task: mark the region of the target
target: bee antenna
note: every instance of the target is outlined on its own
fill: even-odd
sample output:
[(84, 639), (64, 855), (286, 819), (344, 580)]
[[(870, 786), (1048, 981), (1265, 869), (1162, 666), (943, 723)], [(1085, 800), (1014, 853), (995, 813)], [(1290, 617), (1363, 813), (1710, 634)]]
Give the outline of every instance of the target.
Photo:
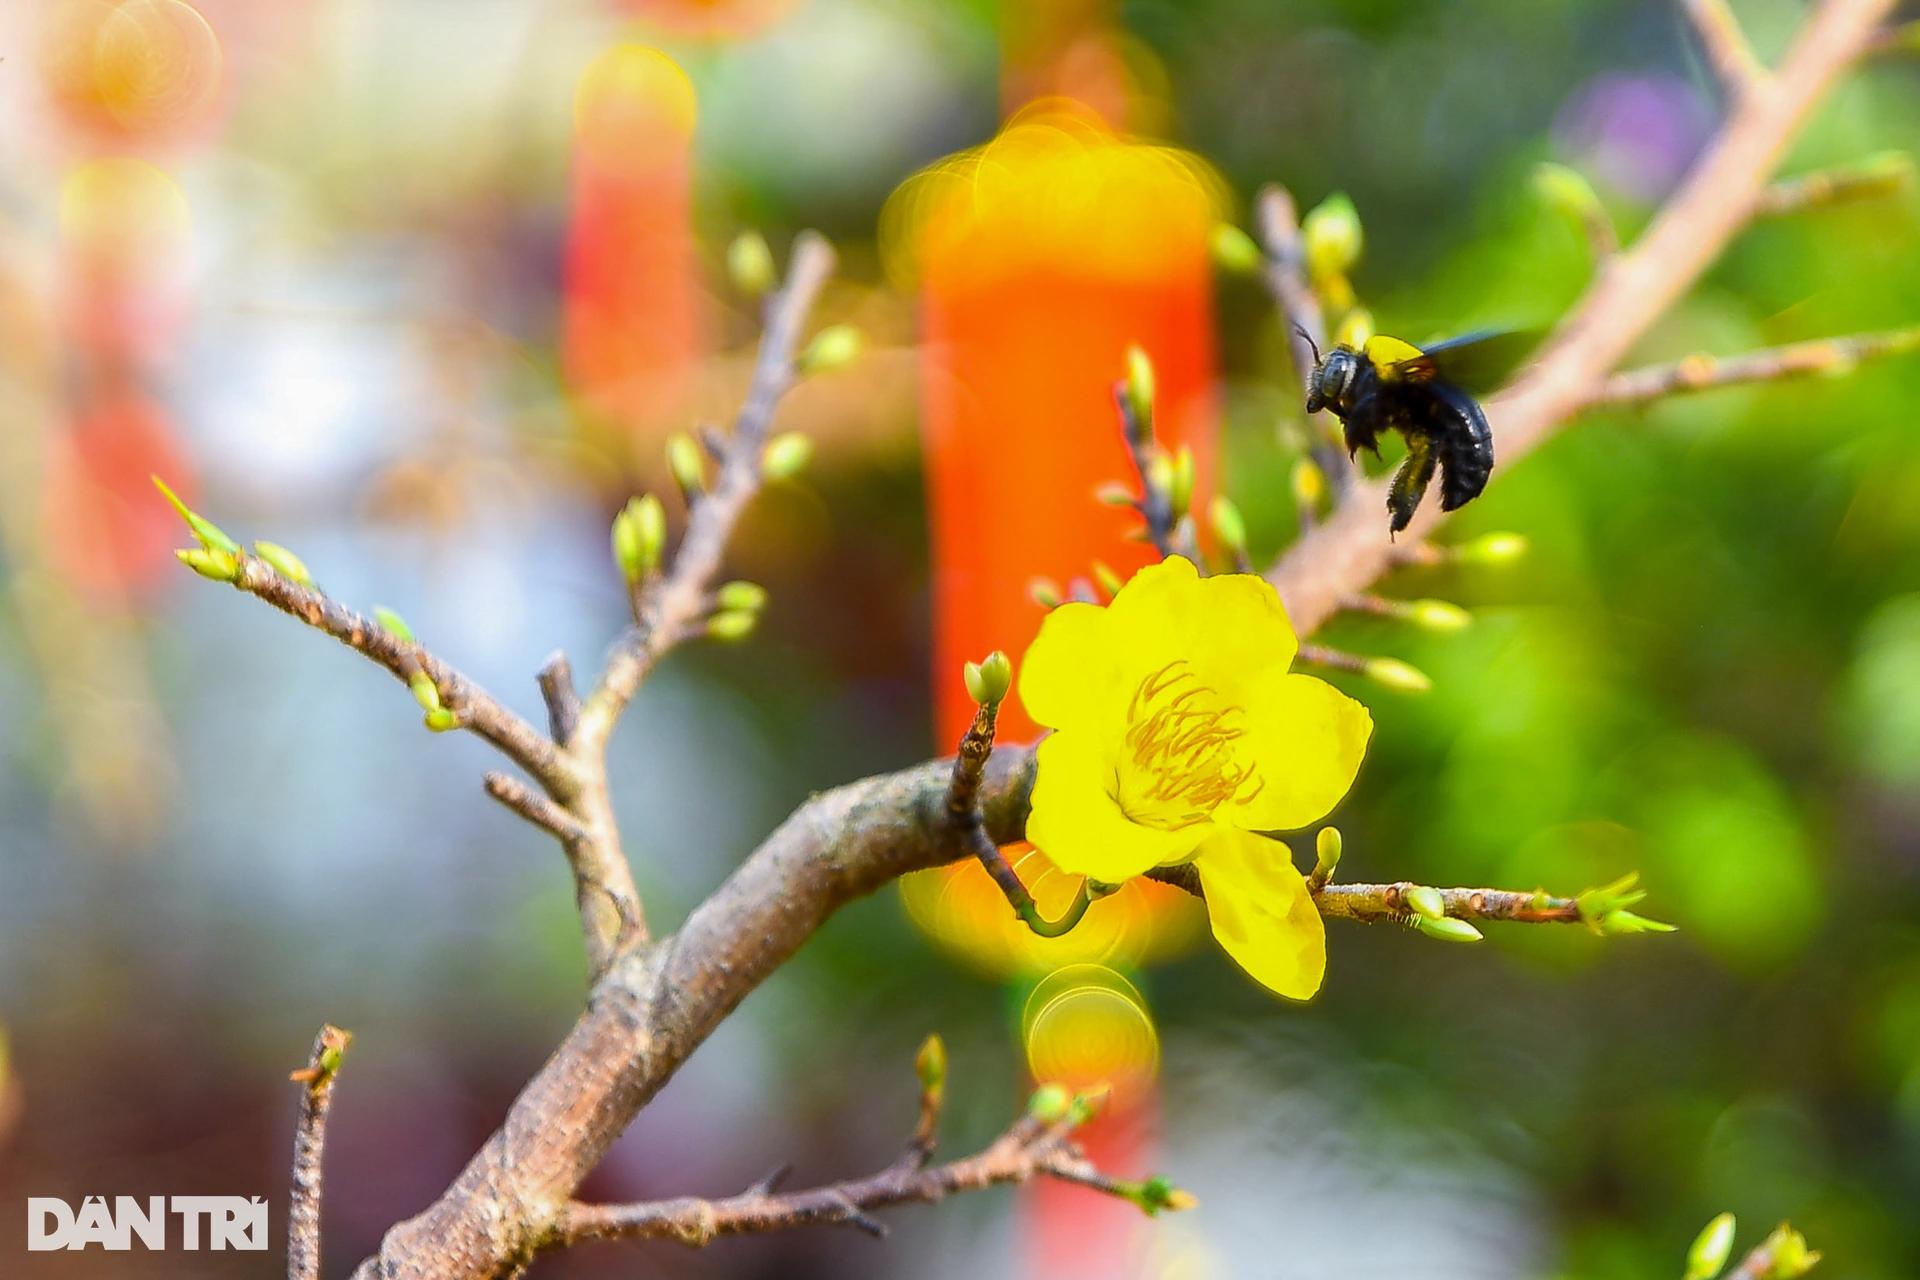
[(1317, 365), (1322, 359), (1320, 350), (1309, 332), (1297, 321), (1294, 325), (1295, 332), (1307, 342), (1313, 354), (1314, 361)]

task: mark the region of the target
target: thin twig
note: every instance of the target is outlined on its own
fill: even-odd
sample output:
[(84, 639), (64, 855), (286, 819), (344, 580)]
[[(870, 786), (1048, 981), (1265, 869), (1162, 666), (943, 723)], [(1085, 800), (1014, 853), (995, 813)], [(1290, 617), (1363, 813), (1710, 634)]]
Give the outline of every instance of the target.
[(1141, 495), (1133, 504), (1144, 520), (1146, 535), (1163, 559), (1177, 552), (1174, 544), (1175, 518), (1170, 489), (1155, 480), (1155, 464), (1158, 448), (1150, 422), (1143, 422), (1135, 411), (1126, 380), (1120, 380), (1114, 385), (1112, 394), (1120, 414), (1123, 438), (1141, 487)]
[[(1309, 398), (1316, 351), (1325, 351), (1329, 342), (1321, 302), (1308, 280), (1297, 205), (1287, 189), (1275, 183), (1262, 189), (1255, 202), (1258, 228), (1267, 259), (1263, 276), (1285, 330), (1303, 406)], [(1341, 443), (1340, 430), (1332, 415), (1323, 410), (1308, 417), (1312, 457), (1331, 484), (1335, 506), (1343, 503), (1357, 481), (1358, 470)]]
[(1737, 98), (1747, 93), (1768, 74), (1753, 52), (1741, 26), (1726, 0), (1683, 0), (1683, 6), (1720, 81), (1730, 97)]
[(565, 1245), (593, 1239), (670, 1239), (697, 1248), (720, 1236), (778, 1231), (813, 1225), (852, 1226), (874, 1236), (885, 1235), (885, 1226), (869, 1216), (871, 1211), (908, 1203), (937, 1203), (952, 1194), (1052, 1177), (1139, 1202), (1142, 1187), (1104, 1174), (1071, 1142), (1069, 1124), (1044, 1126), (1025, 1116), (983, 1151), (965, 1159), (928, 1167), (916, 1167), (906, 1158), (875, 1175), (782, 1195), (754, 1188), (738, 1196), (716, 1200), (689, 1198), (629, 1205), (568, 1204), (555, 1228), (556, 1243)]
[(1813, 340), (1721, 358), (1697, 353), (1676, 362), (1615, 374), (1599, 382), (1584, 407), (1616, 407), (1641, 404), (1668, 396), (1751, 383), (1812, 376), (1837, 376), (1848, 373), (1865, 361), (1920, 350), (1920, 326), (1838, 338)]
[(570, 662), (564, 652), (556, 651), (545, 662), (538, 673), (537, 681), (548, 711), (550, 734), (553, 740), (563, 748), (570, 744), (577, 728), (581, 705), (574, 683)]
[(553, 835), (565, 845), (572, 846), (588, 840), (588, 831), (573, 815), (516, 779), (495, 771), (484, 774), (484, 787), (488, 794), (529, 822)]
[[(1583, 923), (1577, 899), (1524, 891), (1483, 888), (1439, 888), (1447, 917), (1470, 921), (1502, 921), (1522, 923)], [(1365, 922), (1405, 922), (1414, 911), (1406, 902), (1406, 894), (1418, 886), (1409, 881), (1387, 884), (1329, 883), (1312, 890), (1315, 904), (1324, 918)], [(1190, 865), (1153, 869), (1146, 876), (1204, 899), (1205, 895), (1200, 877)]]
[[(1300, 663), (1358, 674), (1367, 674), (1370, 659), (1321, 645), (1300, 644), (1295, 658)], [(1343, 601), (1350, 600), (1354, 597), (1342, 597)]]
[(767, 299), (765, 328), (748, 396), (737, 418), (723, 464), (712, 487), (694, 500), (684, 538), (675, 557), (672, 572), (649, 584), (641, 603), (641, 619), (614, 646), (602, 676), (583, 707), (574, 740), (583, 754), (598, 758), (619, 717), (655, 663), (705, 610), (708, 590), (719, 569), (732, 529), (761, 484), (761, 455), (776, 407), (796, 380), (795, 355), (808, 317), (835, 264), (835, 253), (824, 237), (805, 231), (795, 241), (786, 285)]
[(291, 1079), (303, 1085), (301, 1111), (296, 1130), (288, 1222), (288, 1280), (319, 1280), (321, 1256), (320, 1218), (326, 1127), (333, 1089), (341, 1059), (352, 1039), (351, 1034), (328, 1024), (321, 1029), (313, 1045), (308, 1066), (291, 1074)]
[(1761, 192), (1755, 203), (1755, 218), (1785, 217), (1816, 209), (1889, 198), (1912, 186), (1915, 176), (1914, 162), (1902, 153), (1862, 164), (1818, 170), (1775, 182)]

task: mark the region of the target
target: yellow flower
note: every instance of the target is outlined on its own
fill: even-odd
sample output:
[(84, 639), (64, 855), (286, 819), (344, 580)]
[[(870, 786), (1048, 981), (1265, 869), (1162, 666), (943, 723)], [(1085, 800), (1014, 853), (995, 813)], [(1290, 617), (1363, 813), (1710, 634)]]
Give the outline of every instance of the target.
[(1318, 989), (1326, 966), (1323, 921), (1285, 845), (1253, 833), (1301, 828), (1326, 815), (1351, 787), (1372, 728), (1367, 709), (1321, 680), (1289, 672), (1298, 643), (1274, 588), (1254, 574), (1200, 578), (1189, 561), (1175, 556), (1139, 572), (1106, 608), (1075, 602), (1051, 611), (1021, 666), (1018, 690), (1031, 717), (1055, 731), (1041, 743), (1027, 837), (1063, 870), (1115, 884), (1154, 868), (1192, 861), (1203, 883), (1214, 936), (1236, 961), (1265, 986), (1291, 998), (1306, 999)]

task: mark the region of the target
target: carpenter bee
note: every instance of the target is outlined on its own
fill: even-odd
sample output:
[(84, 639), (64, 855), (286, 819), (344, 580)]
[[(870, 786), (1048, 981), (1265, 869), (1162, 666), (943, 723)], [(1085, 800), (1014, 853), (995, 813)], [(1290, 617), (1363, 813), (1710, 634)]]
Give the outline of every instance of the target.
[(1398, 430), (1407, 441), (1408, 455), (1393, 479), (1388, 499), (1391, 533), (1406, 529), (1438, 468), (1441, 476), (1441, 510), (1454, 511), (1482, 493), (1494, 465), (1492, 431), (1479, 404), (1460, 382), (1481, 380), (1493, 365), (1506, 364), (1518, 342), (1531, 346), (1531, 335), (1503, 331), (1474, 333), (1421, 348), (1395, 338), (1376, 334), (1359, 350), (1342, 343), (1322, 357), (1316, 346), (1306, 409), (1310, 414), (1325, 407), (1341, 419), (1350, 456), (1365, 448), (1378, 455), (1378, 435), (1384, 430)]

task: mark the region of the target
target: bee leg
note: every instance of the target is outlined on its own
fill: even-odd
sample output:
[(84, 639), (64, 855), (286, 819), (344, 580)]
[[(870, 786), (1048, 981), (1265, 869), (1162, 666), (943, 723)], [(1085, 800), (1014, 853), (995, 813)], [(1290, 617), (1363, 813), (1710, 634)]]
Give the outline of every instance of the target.
[(1393, 479), (1387, 502), (1391, 518), (1390, 530), (1394, 535), (1407, 528), (1434, 475), (1437, 459), (1431, 442), (1425, 435), (1408, 433), (1408, 455)]

